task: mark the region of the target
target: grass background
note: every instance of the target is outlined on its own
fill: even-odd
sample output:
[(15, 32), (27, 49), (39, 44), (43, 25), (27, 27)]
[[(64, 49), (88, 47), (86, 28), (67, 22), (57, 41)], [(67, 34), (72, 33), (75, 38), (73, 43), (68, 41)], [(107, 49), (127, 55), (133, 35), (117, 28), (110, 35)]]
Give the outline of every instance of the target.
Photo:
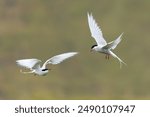
[[(150, 37), (150, 1), (146, 0), (88, 0), (84, 1), (78, 0), (0, 0), (0, 99), (150, 99), (150, 61)], [(124, 31), (123, 40), (114, 51), (117, 55), (128, 64), (121, 69), (119, 67), (119, 62), (115, 59), (111, 57), (109, 61), (105, 59), (104, 54), (92, 53), (89, 52), (90, 48), (95, 42), (90, 35), (89, 28), (87, 22), (87, 12), (92, 12), (94, 17), (102, 29), (104, 36), (108, 42), (113, 40), (119, 36)], [(26, 75), (20, 73), (18, 67), (15, 62), (17, 59), (30, 58), (37, 58), (45, 61), (51, 56), (70, 51), (80, 51), (79, 55), (56, 66), (48, 66), (53, 69), (46, 77), (35, 76), (30, 74)]]

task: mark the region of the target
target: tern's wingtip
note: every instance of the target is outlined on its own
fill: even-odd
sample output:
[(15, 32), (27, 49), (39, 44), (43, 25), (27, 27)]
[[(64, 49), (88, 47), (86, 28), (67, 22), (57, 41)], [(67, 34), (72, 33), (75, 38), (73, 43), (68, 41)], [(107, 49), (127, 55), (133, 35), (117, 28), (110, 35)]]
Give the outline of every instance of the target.
[(124, 33), (123, 31), (121, 34), (121, 37)]
[(87, 16), (90, 17), (90, 13), (88, 12), (87, 11)]
[(92, 13), (91, 12), (87, 12), (88, 17), (89, 16), (92, 16)]
[(80, 53), (78, 52), (74, 52), (75, 55)]

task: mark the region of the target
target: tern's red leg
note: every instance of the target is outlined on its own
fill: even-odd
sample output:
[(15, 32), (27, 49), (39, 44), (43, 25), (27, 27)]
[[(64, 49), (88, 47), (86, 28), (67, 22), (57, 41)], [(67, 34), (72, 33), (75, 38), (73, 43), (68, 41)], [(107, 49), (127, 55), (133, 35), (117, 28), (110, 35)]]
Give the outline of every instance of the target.
[(105, 58), (108, 59), (108, 54), (106, 54)]
[(105, 59), (107, 59), (107, 55), (105, 55)]
[(108, 60), (109, 58), (109, 53), (108, 55)]
[(111, 55), (107, 54), (105, 55), (105, 59), (109, 60), (110, 56)]

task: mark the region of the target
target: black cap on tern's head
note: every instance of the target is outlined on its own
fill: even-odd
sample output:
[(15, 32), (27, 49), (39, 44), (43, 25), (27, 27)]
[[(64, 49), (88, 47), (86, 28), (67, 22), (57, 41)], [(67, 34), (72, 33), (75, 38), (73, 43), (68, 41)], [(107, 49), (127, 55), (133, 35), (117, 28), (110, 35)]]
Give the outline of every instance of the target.
[(96, 46), (98, 46), (96, 44), (92, 46), (91, 49), (92, 49)]
[(45, 68), (47, 69), (42, 69), (42, 71), (48, 71), (50, 69)]

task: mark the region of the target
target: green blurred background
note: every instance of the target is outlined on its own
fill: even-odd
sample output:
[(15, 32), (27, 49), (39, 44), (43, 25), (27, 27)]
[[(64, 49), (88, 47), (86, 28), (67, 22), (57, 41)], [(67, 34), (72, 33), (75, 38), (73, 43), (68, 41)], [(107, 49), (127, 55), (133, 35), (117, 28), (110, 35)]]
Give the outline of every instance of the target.
[[(71, 0), (0, 0), (0, 99), (150, 99), (150, 50), (150, 0)], [(93, 38), (91, 37), (87, 21), (87, 12), (92, 12), (94, 17), (99, 25), (101, 26), (104, 36), (108, 42), (113, 40), (119, 36), (124, 31), (123, 40), (114, 51), (117, 55), (127, 63), (127, 66), (123, 66), (121, 70), (119, 67), (119, 62), (115, 59), (111, 57), (110, 60), (105, 60), (105, 56), (102, 54), (94, 53), (90, 53), (90, 48), (95, 42)], [(16, 65), (15, 61), (18, 59), (29, 58), (37, 58), (44, 61), (53, 56), (67, 51), (80, 51), (79, 55), (60, 64), (55, 66), (48, 65), (52, 70), (47, 76), (43, 77), (30, 74), (23, 75), (19, 72), (20, 68)]]

